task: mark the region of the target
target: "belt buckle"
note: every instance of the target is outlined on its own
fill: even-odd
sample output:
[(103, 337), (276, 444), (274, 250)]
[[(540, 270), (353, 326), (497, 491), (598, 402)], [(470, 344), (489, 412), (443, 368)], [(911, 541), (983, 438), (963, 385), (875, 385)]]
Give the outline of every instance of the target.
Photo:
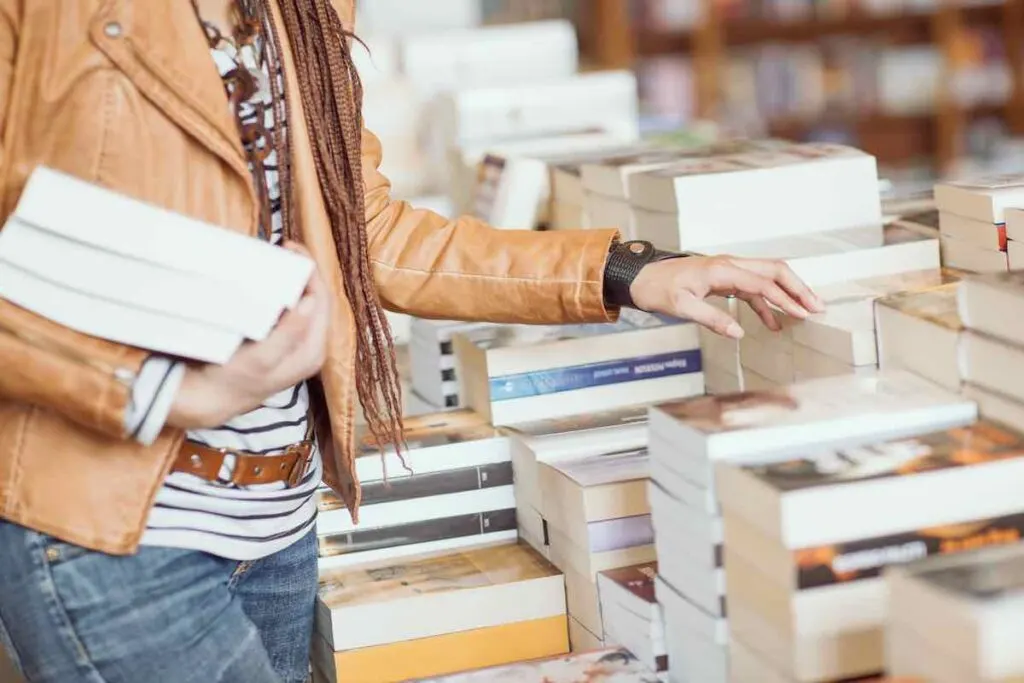
[(286, 479), (285, 484), (288, 489), (296, 487), (300, 483), (310, 461), (312, 450), (310, 442), (303, 442), (293, 447), (296, 456), (297, 456)]

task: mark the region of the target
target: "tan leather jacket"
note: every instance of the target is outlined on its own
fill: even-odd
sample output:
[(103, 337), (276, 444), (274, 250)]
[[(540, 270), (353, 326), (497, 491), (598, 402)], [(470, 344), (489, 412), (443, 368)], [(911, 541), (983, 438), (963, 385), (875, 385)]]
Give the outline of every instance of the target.
[[(189, 0), (0, 0), (0, 218), (9, 215), (32, 168), (41, 163), (179, 212), (250, 234), (255, 230), (257, 211), (251, 178), (216, 69)], [(147, 449), (127, 438), (123, 426), (131, 382), (146, 354), (140, 350), (85, 337), (0, 301), (0, 517), (87, 547), (121, 555), (136, 550), (149, 510), (183, 435), (170, 427)], [(538, 233), (496, 230), (473, 219), (448, 220), (389, 198), (389, 182), (378, 171), (382, 152), (377, 138), (365, 132), (363, 150), (368, 231), (378, 290), (387, 309), (424, 317), (538, 323), (608, 320), (601, 296), (603, 265), (614, 231)], [(293, 108), (295, 180), (303, 235), (334, 296), (329, 353), (321, 374), (326, 399), (319, 431), (328, 480), (356, 514), (360, 490), (353, 471), (354, 334), (297, 95), (289, 91)], [(351, 22), (352, 0), (333, 0), (342, 17)], [(286, 62), (289, 84), (294, 87), (294, 66)]]

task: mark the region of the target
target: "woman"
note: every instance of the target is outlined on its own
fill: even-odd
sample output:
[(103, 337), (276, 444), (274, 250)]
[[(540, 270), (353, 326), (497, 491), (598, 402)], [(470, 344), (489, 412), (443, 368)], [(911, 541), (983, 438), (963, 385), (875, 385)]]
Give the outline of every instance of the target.
[(688, 317), (734, 338), (743, 334), (734, 321), (701, 301), (711, 292), (741, 295), (774, 327), (767, 300), (797, 316), (820, 306), (813, 294), (780, 262), (669, 257), (642, 245), (619, 245), (614, 230), (544, 233), (498, 231), (469, 218), (450, 221), (390, 199), (377, 138), (361, 129), (359, 84), (349, 53), (352, 0), (0, 0), (0, 113), (3, 216), (10, 212), (30, 171), (40, 163), (214, 224), (308, 251), (319, 269), (301, 302), (265, 341), (246, 346), (225, 366), (195, 366), (79, 335), (0, 300), (0, 635), (30, 682), (183, 683), (305, 681), (316, 579), (313, 491), (323, 476), (357, 516), (360, 492), (352, 468), (354, 411), (358, 402), (380, 444), (400, 441), (400, 400), (392, 344), (381, 307), (420, 316), (539, 323), (612, 320), (622, 304)]

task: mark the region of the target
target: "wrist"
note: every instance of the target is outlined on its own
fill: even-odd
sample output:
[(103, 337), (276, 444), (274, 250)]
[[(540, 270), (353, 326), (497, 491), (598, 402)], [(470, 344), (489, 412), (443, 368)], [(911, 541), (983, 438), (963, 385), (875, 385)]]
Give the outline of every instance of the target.
[(216, 427), (225, 422), (230, 416), (226, 414), (224, 397), (220, 397), (214, 387), (217, 385), (206, 380), (206, 368), (188, 366), (184, 373), (175, 398), (167, 417), (167, 424), (180, 429), (199, 429)]
[(604, 271), (603, 294), (607, 306), (636, 308), (631, 290), (634, 282), (643, 268), (652, 263), (670, 259), (685, 257), (690, 254), (664, 251), (655, 248), (652, 243), (640, 240), (634, 240), (625, 242), (614, 241), (610, 248)]

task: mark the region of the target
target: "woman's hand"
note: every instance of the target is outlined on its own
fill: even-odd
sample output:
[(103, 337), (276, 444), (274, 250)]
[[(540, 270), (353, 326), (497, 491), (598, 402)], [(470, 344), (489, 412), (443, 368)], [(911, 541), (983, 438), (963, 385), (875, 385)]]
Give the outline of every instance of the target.
[[(286, 312), (270, 334), (262, 341), (243, 345), (225, 365), (192, 366), (187, 370), (168, 418), (168, 424), (183, 429), (212, 428), (258, 407), (269, 397), (317, 374), (325, 359), (330, 307), (326, 286), (319, 274), (314, 272), (306, 291), (296, 307)], [(304, 253), (302, 247), (288, 243), (287, 248)]]
[(693, 256), (653, 262), (643, 268), (630, 286), (630, 293), (636, 305), (644, 310), (690, 319), (722, 335), (735, 339), (741, 338), (745, 332), (731, 316), (703, 301), (709, 295), (734, 296), (744, 301), (754, 310), (769, 329), (777, 331), (781, 328), (770, 305), (798, 319), (824, 310), (824, 304), (796, 275), (785, 262), (776, 260), (746, 259), (726, 256), (700, 257)]

